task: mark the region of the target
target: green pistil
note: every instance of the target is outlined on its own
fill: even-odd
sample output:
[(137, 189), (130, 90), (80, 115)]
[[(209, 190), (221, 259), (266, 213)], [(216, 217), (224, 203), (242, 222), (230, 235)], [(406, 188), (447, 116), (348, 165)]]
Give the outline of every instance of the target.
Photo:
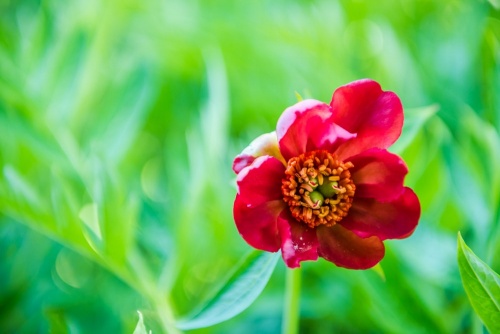
[(312, 191), (309, 196), (313, 204), (312, 207), (314, 209), (320, 208), (324, 201), (324, 197), (323, 194), (317, 191)]
[(320, 191), (323, 196), (327, 198), (331, 198), (335, 195), (339, 193), (340, 193), (340, 188), (338, 188), (338, 182), (334, 181), (326, 181), (316, 189)]

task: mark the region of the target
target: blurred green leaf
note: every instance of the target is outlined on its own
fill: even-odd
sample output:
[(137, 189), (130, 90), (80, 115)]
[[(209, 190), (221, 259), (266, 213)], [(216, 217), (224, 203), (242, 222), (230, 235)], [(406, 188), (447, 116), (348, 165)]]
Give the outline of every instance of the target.
[(236, 267), (236, 269), (225, 282), (199, 310), (192, 315), (180, 320), (176, 325), (181, 329), (185, 330), (208, 327), (229, 319), (239, 314), (252, 304), (254, 300), (258, 297), (266, 285), (275, 267), (280, 254), (264, 252), (254, 250)]
[[(379, 268), (363, 273), (341, 270), (324, 261), (304, 264), (301, 331), (319, 333), (474, 333), (469, 304), (456, 273), (456, 230), (467, 231), (468, 244), (498, 273), (500, 269), (500, 134), (500, 61), (500, 17), (491, 0), (480, 2), (398, 1), (251, 1), (236, 5), (231, 1), (150, 1), (0, 1), (0, 315), (0, 333), (65, 332), (132, 333), (139, 319), (131, 314), (141, 309), (149, 331), (172, 333), (173, 313), (196, 316), (225, 286), (221, 279), (247, 246), (238, 236), (230, 213), (235, 191), (230, 161), (255, 135), (273, 130), (280, 112), (297, 100), (293, 92), (328, 102), (335, 87), (366, 76), (398, 94), (406, 106), (430, 106), (406, 109), (402, 136), (392, 149), (402, 155), (410, 171), (405, 181), (419, 196), (423, 215), (417, 231), (407, 240), (388, 245), (382, 269), (387, 280), (379, 279)], [(195, 333), (277, 333), (281, 323), (283, 275), (273, 275), (261, 296), (242, 315)]]
[(500, 1), (498, 0), (488, 0), (488, 1), (494, 8), (498, 10), (499, 8), (500, 10)]
[(378, 264), (371, 268), (371, 270), (375, 272), (380, 278), (382, 281), (386, 281), (386, 278), (385, 273), (380, 263), (378, 263)]
[(150, 334), (153, 332), (151, 331), (147, 332), (143, 319), (143, 316), (141, 312), (139, 311), (138, 310), (139, 319), (136, 327), (133, 333), (134, 334)]
[(500, 167), (500, 157), (498, 153), (500, 146), (500, 138), (496, 129), (482, 119), (468, 106), (462, 106), (457, 112), (461, 121), (451, 139), (445, 146), (443, 152), (453, 187), (455, 200), (462, 210), (462, 216), (473, 222), (470, 227), (475, 233), (475, 240), (470, 241), (475, 245), (482, 245), (486, 247), (476, 248), (479, 256), (488, 260), (498, 251), (498, 246), (495, 242), (495, 229), (499, 227), (495, 217), (498, 213), (498, 206), (500, 195), (500, 175), (498, 171)]
[(491, 333), (500, 333), (500, 276), (496, 273), (486, 264), (478, 258), (466, 244), (459, 233), (458, 236), (458, 260), (459, 268), (464, 288), (475, 311)]
[(391, 151), (398, 152), (402, 152), (415, 138), (419, 131), (429, 118), (435, 114), (439, 109), (439, 105), (432, 105), (424, 107), (413, 109), (409, 109), (405, 110), (404, 114), (405, 118), (401, 136), (395, 144), (391, 147)]
[(24, 179), (13, 167), (8, 165), (4, 167), (3, 172), (5, 179), (16, 197), (21, 199), (28, 203), (32, 206), (37, 208), (41, 208), (41, 201), (37, 193), (33, 189), (29, 182)]

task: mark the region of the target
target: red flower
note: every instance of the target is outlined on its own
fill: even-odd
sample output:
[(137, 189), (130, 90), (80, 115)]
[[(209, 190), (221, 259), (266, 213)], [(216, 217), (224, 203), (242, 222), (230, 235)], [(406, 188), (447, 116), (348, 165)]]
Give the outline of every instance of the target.
[(410, 188), (402, 186), (408, 171), (404, 161), (398, 156), (385, 150), (400, 137), (403, 121), (403, 109), (398, 96), (392, 92), (383, 91), (377, 82), (365, 79), (353, 82), (339, 88), (334, 93), (330, 105), (314, 100), (304, 100), (286, 109), (278, 121), (276, 131), (256, 138), (234, 161), (233, 169), (237, 174), (238, 191), (234, 204), (234, 219), (239, 232), (247, 243), (258, 249), (271, 252), (282, 251), (282, 257), (289, 268), (299, 267), (302, 260), (317, 260), (318, 255), (339, 266), (354, 269), (365, 269), (374, 266), (383, 258), (385, 251), (383, 241), (387, 239), (401, 239), (410, 236), (416, 227), (420, 216), (420, 206), (418, 198)]

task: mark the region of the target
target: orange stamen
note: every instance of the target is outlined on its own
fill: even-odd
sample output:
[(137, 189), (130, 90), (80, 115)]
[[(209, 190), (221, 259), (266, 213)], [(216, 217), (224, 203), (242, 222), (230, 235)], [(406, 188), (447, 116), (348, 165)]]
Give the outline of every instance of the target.
[[(306, 153), (289, 160), (285, 173), (285, 178), (282, 182), (282, 192), (284, 201), (289, 206), (291, 214), (298, 220), (313, 228), (321, 225), (332, 226), (343, 219), (347, 215), (352, 203), (356, 187), (351, 178), (349, 169), (355, 166), (350, 162), (343, 162), (337, 159), (337, 157), (326, 151), (320, 150)], [(325, 182), (336, 182), (335, 191), (325, 194), (321, 192), (321, 186)], [(324, 200), (319, 201), (310, 197), (312, 192), (319, 193), (324, 196)]]

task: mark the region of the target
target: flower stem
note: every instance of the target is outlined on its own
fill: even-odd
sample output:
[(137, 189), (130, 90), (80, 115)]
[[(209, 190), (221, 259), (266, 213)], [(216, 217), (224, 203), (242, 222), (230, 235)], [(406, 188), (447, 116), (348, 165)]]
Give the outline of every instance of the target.
[(180, 334), (183, 332), (177, 329), (174, 324), (174, 318), (172, 310), (168, 302), (165, 298), (159, 298), (153, 297), (158, 316), (161, 324), (166, 333), (171, 334)]
[(286, 278), (285, 296), (283, 312), (282, 325), (282, 334), (298, 334), (300, 315), (300, 301), (301, 279), (301, 271), (299, 267), (295, 269), (287, 269)]

